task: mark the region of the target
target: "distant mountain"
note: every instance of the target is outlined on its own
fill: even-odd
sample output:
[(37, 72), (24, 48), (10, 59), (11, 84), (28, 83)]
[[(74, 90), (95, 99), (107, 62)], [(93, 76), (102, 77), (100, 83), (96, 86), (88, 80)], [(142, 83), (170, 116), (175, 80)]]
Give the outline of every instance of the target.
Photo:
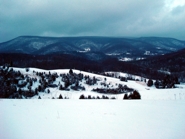
[(142, 69), (147, 69), (146, 72), (146, 74), (148, 70), (149, 71), (154, 70), (152, 71), (157, 71), (165, 73), (169, 73), (173, 74), (177, 76), (184, 82), (185, 80), (185, 49), (183, 49), (176, 52), (170, 53), (163, 55), (159, 56), (155, 56), (148, 58), (144, 60), (130, 62), (128, 63), (133, 64), (135, 65), (144, 68)]
[[(150, 78), (160, 78), (164, 72), (170, 72), (177, 75), (179, 77), (185, 78), (185, 41), (183, 41), (171, 38), (151, 37), (131, 38), (98, 37), (59, 37), (61, 38), (52, 37), (24, 36), (5, 42), (0, 44), (0, 65), (12, 65), (16, 67), (34, 67), (46, 69), (55, 69), (76, 68), (80, 70), (87, 71), (99, 72), (108, 71), (120, 71), (142, 76)], [(134, 60), (136, 59), (138, 61), (122, 62), (130, 59)], [(144, 58), (146, 60), (138, 60)]]
[(149, 37), (135, 38), (126, 38), (104, 37), (50, 37), (27, 36), (26, 36), (22, 36), (3, 43), (0, 43), (0, 53), (15, 53), (38, 54), (42, 54), (43, 55), (55, 53), (69, 53), (74, 52), (83, 53), (100, 52), (105, 54), (106, 55), (120, 57), (145, 57), (149, 55), (159, 55), (177, 51), (178, 50), (185, 48), (185, 41), (181, 41), (176, 39), (170, 38)]
[(152, 68), (155, 69), (161, 69), (171, 72), (180, 72), (185, 71), (185, 49), (181, 49), (183, 50), (180, 50), (176, 52), (171, 53), (160, 56), (157, 56), (151, 57), (147, 59), (135, 62), (131, 62), (133, 63), (136, 63), (141, 66), (146, 67)]

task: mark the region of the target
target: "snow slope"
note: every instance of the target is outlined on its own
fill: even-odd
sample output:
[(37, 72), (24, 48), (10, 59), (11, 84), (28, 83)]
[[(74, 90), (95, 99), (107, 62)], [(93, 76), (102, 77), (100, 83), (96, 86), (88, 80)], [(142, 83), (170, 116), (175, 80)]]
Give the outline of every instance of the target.
[[(91, 78), (95, 77), (98, 78), (103, 83), (106, 77), (106, 84), (110, 84), (110, 88), (114, 88), (118, 87), (119, 84), (125, 85), (138, 91), (141, 95), (141, 99), (146, 100), (185, 100), (185, 84), (176, 85), (177, 87), (178, 88), (170, 89), (158, 89), (153, 86), (154, 87), (148, 87), (145, 82), (139, 81), (134, 81), (128, 80), (128, 82), (123, 82), (116, 78), (108, 77), (96, 74), (86, 72), (77, 70), (73, 70), (74, 73), (82, 73), (84, 76), (87, 75)], [(49, 99), (54, 98), (58, 98), (60, 94), (64, 97), (71, 99), (79, 99), (80, 95), (84, 94), (87, 97), (89, 95), (96, 97), (98, 96), (101, 97), (102, 95), (106, 95), (108, 94), (100, 94), (92, 91), (93, 88), (100, 88), (102, 87), (99, 82), (97, 85), (91, 86), (88, 85), (84, 83), (83, 86), (87, 89), (84, 91), (75, 91), (71, 89), (69, 90), (71, 91), (62, 91), (57, 88), (49, 88), (50, 92), (49, 94), (45, 92), (40, 92), (39, 95), (42, 98)], [(29, 72), (28, 72), (23, 68), (13, 68), (14, 70), (18, 71), (18, 70), (25, 75), (27, 75), (32, 78), (33, 78), (37, 77), (39, 79), (36, 75), (37, 74), (33, 74), (33, 71), (38, 72), (44, 72), (48, 74), (50, 71), (51, 75), (53, 73), (57, 73), (58, 75), (66, 73), (69, 73), (69, 69), (50, 70), (45, 70), (33, 68), (29, 68)], [(119, 94), (115, 95), (108, 95), (108, 96), (109, 98), (114, 97), (117, 99), (123, 99), (124, 94)], [(121, 76), (125, 77), (128, 76), (127, 74), (123, 73), (117, 73), (116, 72), (117, 76)], [(60, 81), (61, 83), (61, 79), (60, 77), (56, 79), (55, 84), (58, 85)], [(130, 76), (131, 76), (136, 79), (141, 79), (142, 77), (137, 76), (133, 75), (129, 75)], [(36, 84), (33, 84), (33, 90), (39, 84), (37, 80)], [(38, 99), (38, 96), (34, 96), (33, 99)]]
[(47, 99), (36, 100), (32, 99), (26, 100), (5, 100), (0, 99), (0, 138), (5, 139), (60, 139), (62, 138), (66, 139), (73, 138), (80, 139), (78, 138), (91, 139), (114, 139), (123, 138), (136, 139), (140, 138), (161, 139), (185, 139), (185, 119), (184, 121), (185, 113), (185, 101), (179, 100), (178, 101), (144, 100), (139, 101), (135, 100), (130, 101), (112, 100), (57, 100)]

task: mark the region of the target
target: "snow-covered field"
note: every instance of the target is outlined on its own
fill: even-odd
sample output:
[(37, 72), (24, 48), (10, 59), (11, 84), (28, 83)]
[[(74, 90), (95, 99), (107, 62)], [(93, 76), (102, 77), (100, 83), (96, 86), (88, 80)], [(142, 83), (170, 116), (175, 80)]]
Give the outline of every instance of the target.
[[(106, 77), (106, 82), (114, 86), (117, 84), (123, 84), (138, 90), (141, 95), (141, 100), (123, 100), (123, 94), (108, 96), (110, 97), (114, 96), (117, 100), (99, 100), (95, 99), (87, 100), (79, 100), (80, 94), (95, 96), (101, 96), (103, 95), (91, 91), (93, 87), (85, 85), (87, 91), (62, 91), (55, 88), (50, 88), (50, 93), (39, 92), (39, 96), (43, 98), (37, 100), (38, 96), (34, 96), (33, 99), (0, 99), (0, 139), (66, 139), (70, 138), (72, 139), (76, 138), (93, 139), (115, 139), (119, 138), (138, 139), (142, 138), (157, 139), (185, 139), (185, 133), (185, 84), (176, 85), (179, 88), (171, 89), (157, 89), (154, 87), (147, 87), (146, 83), (138, 81), (133, 81), (123, 82), (116, 78)], [(29, 77), (33, 76), (33, 70), (43, 72), (50, 72), (39, 69), (30, 69), (28, 73), (23, 69), (18, 68), (13, 70), (20, 70), (22, 74), (27, 74)], [(80, 72), (91, 77), (95, 76), (99, 79), (104, 80), (105, 76), (97, 75), (90, 73), (74, 70), (73, 72), (77, 73)], [(57, 72), (58, 74), (63, 73), (68, 73), (70, 70), (52, 70), (51, 73)], [(52, 97), (57, 98), (61, 93), (64, 98), (66, 96), (71, 99), (47, 99)], [(127, 74), (120, 73), (121, 77)], [(59, 80), (56, 80), (55, 83), (58, 84)]]
[(0, 139), (46, 139), (77, 138), (92, 139), (96, 138), (101, 139), (129, 138), (134, 139), (142, 138), (159, 139), (184, 139), (185, 137), (185, 101), (181, 100), (145, 100), (138, 101), (134, 100), (129, 101), (113, 100), (59, 100), (45, 99), (37, 100), (39, 99), (19, 100), (0, 100), (0, 107), (1, 111), (0, 116)]

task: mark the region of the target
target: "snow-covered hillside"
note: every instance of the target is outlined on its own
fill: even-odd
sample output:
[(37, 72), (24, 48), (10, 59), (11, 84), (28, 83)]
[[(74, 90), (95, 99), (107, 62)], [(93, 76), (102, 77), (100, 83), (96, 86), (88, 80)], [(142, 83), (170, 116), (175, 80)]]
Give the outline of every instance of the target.
[[(42, 99), (57, 99), (60, 95), (64, 98), (69, 99), (79, 99), (82, 94), (87, 98), (101, 98), (106, 95), (110, 99), (117, 99), (122, 100), (125, 94), (131, 94), (135, 90), (140, 93), (141, 99), (146, 100), (150, 99), (151, 100), (174, 100), (185, 99), (185, 84), (176, 85), (175, 84), (176, 88), (168, 89), (158, 89), (154, 86), (148, 88), (147, 83), (148, 79), (145, 79), (141, 77), (124, 73), (114, 72), (106, 72), (106, 74), (113, 74), (115, 77), (109, 77), (86, 72), (77, 70), (72, 70), (72, 76), (69, 69), (51, 70), (45, 70), (33, 68), (26, 69), (24, 68), (8, 68), (16, 72), (11, 75), (19, 74), (19, 72), (20, 76), (16, 77), (18, 84), (13, 86), (18, 92), (14, 95), (10, 97), (11, 98), (29, 98), (38, 99), (39, 97)], [(120, 77), (134, 78), (136, 80), (128, 80), (125, 82), (117, 78), (115, 78), (119, 76)], [(11, 79), (7, 79), (10, 80), (11, 83)], [(15, 82), (17, 81), (12, 80)]]
[[(138, 91), (141, 95), (142, 99), (157, 99), (168, 100), (181, 99), (185, 99), (185, 84), (177, 85), (175, 85), (179, 88), (171, 89), (157, 89), (154, 87), (148, 87), (144, 81), (133, 81), (129, 80), (126, 82), (120, 81), (120, 79), (109, 77), (104, 76), (86, 72), (81, 71), (77, 70), (73, 70), (73, 72), (78, 74), (81, 73), (85, 76), (85, 75), (90, 77), (91, 78), (95, 77), (101, 81), (104, 82), (106, 82), (106, 84), (110, 84), (110, 88), (115, 88), (120, 84), (124, 86), (125, 85)], [(39, 94), (44, 98), (50, 98), (55, 97), (53, 98), (58, 98), (61, 93), (64, 97), (75, 99), (79, 99), (79, 97), (82, 93), (83, 94), (86, 96), (90, 95), (93, 96), (101, 96), (103, 95), (98, 93), (92, 92), (93, 87), (94, 88), (101, 87), (103, 86), (99, 83), (99, 84), (92, 86), (84, 84), (83, 84), (87, 90), (78, 92), (71, 89), (69, 90), (71, 91), (61, 91), (55, 88), (50, 88), (51, 94), (41, 93)], [(66, 74), (69, 73), (69, 69), (59, 70), (53, 70), (49, 71), (37, 69), (31, 69), (31, 67), (29, 73), (25, 72), (25, 69), (16, 69), (22, 71), (22, 73), (26, 74), (31, 75), (34, 70), (36, 71), (43, 72), (62, 74)], [(115, 95), (109, 95), (108, 94), (109, 98), (114, 97), (117, 99), (123, 99), (124, 94), (119, 94)], [(142, 77), (137, 76), (133, 75), (132, 74), (133, 78), (140, 80)], [(128, 76), (127, 74), (123, 73), (118, 73), (119, 75), (124, 77)], [(55, 84), (59, 84), (59, 80), (60, 79), (56, 80)], [(37, 98), (37, 96), (36, 96), (32, 98)], [(102, 94), (105, 95), (107, 94)]]

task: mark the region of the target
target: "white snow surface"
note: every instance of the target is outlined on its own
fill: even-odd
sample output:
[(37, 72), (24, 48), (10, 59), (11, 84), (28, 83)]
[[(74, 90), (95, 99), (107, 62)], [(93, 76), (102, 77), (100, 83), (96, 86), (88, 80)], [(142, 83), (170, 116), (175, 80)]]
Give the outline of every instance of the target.
[(30, 43), (29, 46), (30, 47), (32, 47), (38, 50), (51, 44), (55, 43), (55, 41), (48, 41), (40, 42), (34, 41)]
[(1, 114), (0, 112), (0, 138), (5, 139), (62, 139), (60, 138), (69, 139), (78, 138), (91, 139), (117, 139), (121, 138), (136, 139), (143, 139), (147, 138), (152, 139), (185, 139), (185, 119), (184, 121), (185, 113), (185, 101), (181, 100), (166, 101), (158, 100), (159, 101), (151, 100), (143, 100), (139, 101), (134, 100), (130, 101), (116, 100), (62, 100), (43, 99), (39, 100), (38, 99), (20, 100), (2, 100), (1, 98), (0, 103)]
[(133, 59), (134, 58), (130, 58), (124, 57), (125, 58), (120, 58), (119, 61), (132, 61)]
[[(38, 95), (32, 99), (0, 99), (0, 139), (75, 139), (118, 139), (122, 138), (131, 139), (185, 139), (185, 88), (184, 90), (185, 84), (178, 85), (178, 88), (172, 89), (157, 89), (154, 87), (147, 87), (145, 82), (135, 81), (122, 82), (118, 79), (109, 77), (106, 77), (106, 82), (110, 82), (115, 86), (116, 82), (138, 90), (141, 95), (141, 100), (123, 100), (123, 94), (115, 95), (116, 99), (114, 100), (91, 99), (81, 100), (78, 99), (81, 94), (96, 96), (101, 96), (103, 95), (91, 91), (91, 87), (85, 86), (87, 91), (61, 91), (50, 87), (51, 94), (43, 93), (38, 93), (43, 99), (37, 99)], [(14, 70), (18, 70), (22, 73), (31, 77), (35, 77), (32, 71), (44, 72), (48, 73), (49, 71), (34, 68), (30, 68), (28, 73), (25, 69), (18, 68), (14, 68)], [(91, 77), (95, 76), (103, 81), (106, 76), (103, 76), (77, 70), (72, 71), (76, 73), (82, 73)], [(64, 70), (50, 70), (51, 73), (57, 72), (58, 74), (63, 73), (68, 73), (69, 69)], [(116, 75), (125, 76), (132, 76), (138, 79), (143, 77), (121, 73), (116, 73)], [(63, 97), (67, 96), (71, 99), (47, 99), (52, 97), (57, 98), (61, 93)], [(59, 82), (56, 79), (56, 84)], [(114, 71), (109, 73), (115, 73)], [(105, 95), (110, 97), (109, 95)]]

